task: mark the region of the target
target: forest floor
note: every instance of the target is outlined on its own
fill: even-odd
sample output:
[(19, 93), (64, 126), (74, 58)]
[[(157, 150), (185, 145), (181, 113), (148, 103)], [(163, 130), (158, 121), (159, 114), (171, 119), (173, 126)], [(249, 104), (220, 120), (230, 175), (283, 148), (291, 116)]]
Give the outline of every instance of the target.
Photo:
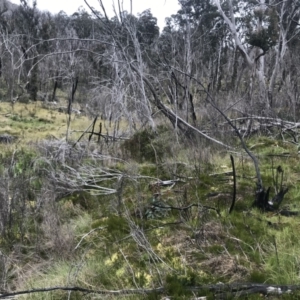
[[(179, 137), (166, 125), (159, 125), (158, 135), (142, 129), (127, 140), (107, 141), (87, 134), (78, 142), (79, 136), (91, 125), (92, 120), (82, 115), (72, 115), (70, 126), (70, 140), (66, 142), (68, 116), (56, 108), (48, 108), (44, 103), (14, 104), (1, 103), (0, 120), (1, 127), (0, 135), (7, 134), (18, 137), (13, 143), (1, 145), (1, 202), (8, 201), (9, 218), (1, 221), (0, 260), (0, 288), (7, 293), (24, 290), (31, 293), (18, 295), (18, 299), (160, 299), (167, 297), (173, 299), (194, 299), (203, 295), (210, 299), (256, 299), (265, 292), (256, 293), (247, 289), (240, 291), (233, 288), (234, 284), (249, 283), (260, 286), (271, 285), (298, 285), (300, 273), (300, 240), (298, 236), (300, 225), (299, 216), (282, 216), (279, 211), (264, 212), (252, 207), (255, 198), (256, 180), (254, 166), (246, 153), (236, 144), (236, 151), (230, 152), (210, 145), (204, 141), (190, 142)], [(298, 149), (295, 144), (268, 136), (256, 135), (246, 139), (247, 146), (257, 155), (265, 188), (270, 187), (272, 196), (282, 187), (290, 188), (279, 209), (300, 212), (300, 197), (299, 178), (300, 170)], [(233, 212), (229, 214), (233, 196), (233, 180), (230, 153), (235, 159), (237, 189), (236, 202)], [(290, 294), (269, 294), (269, 299), (299, 299), (296, 291)], [(110, 130), (109, 125), (102, 121), (97, 121), (96, 129), (103, 122), (106, 133)], [(209, 286), (221, 287), (216, 289)]]

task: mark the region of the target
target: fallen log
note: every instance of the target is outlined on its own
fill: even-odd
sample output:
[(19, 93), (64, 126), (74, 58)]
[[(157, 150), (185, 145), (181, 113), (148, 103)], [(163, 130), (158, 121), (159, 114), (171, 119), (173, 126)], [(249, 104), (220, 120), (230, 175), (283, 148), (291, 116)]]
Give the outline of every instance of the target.
[[(300, 285), (286, 285), (247, 283), (239, 283), (227, 284), (220, 283), (216, 284), (212, 284), (195, 286), (183, 286), (187, 292), (195, 292), (203, 296), (213, 293), (217, 299), (232, 299), (232, 297), (237, 297), (241, 300), (241, 297), (246, 297), (252, 294), (261, 294), (266, 296), (271, 295), (276, 295), (293, 294), (300, 291)], [(140, 288), (140, 289), (102, 290), (91, 289), (74, 286), (57, 286), (53, 287), (41, 288), (10, 292), (3, 292), (0, 295), (0, 299), (4, 299), (10, 297), (14, 297), (20, 295), (49, 292), (53, 291), (80, 292), (86, 294), (111, 295), (115, 296), (132, 295), (163, 294), (167, 294), (169, 290), (165, 287), (162, 287), (147, 289)]]

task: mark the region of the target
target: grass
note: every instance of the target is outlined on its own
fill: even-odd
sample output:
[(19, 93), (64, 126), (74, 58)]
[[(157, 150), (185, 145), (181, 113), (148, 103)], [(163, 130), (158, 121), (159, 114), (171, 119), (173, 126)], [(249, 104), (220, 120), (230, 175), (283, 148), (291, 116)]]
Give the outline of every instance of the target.
[[(147, 138), (147, 132), (143, 132), (142, 138), (146, 144), (135, 158), (135, 143), (127, 143), (125, 150), (130, 153), (126, 160), (105, 166), (122, 171), (125, 178), (117, 195), (101, 196), (92, 195), (85, 191), (65, 195), (50, 206), (41, 207), (41, 212), (36, 213), (35, 199), (29, 201), (33, 208), (27, 215), (31, 237), (38, 238), (43, 250), (50, 249), (44, 257), (35, 249), (37, 241), (31, 238), (26, 252), (15, 256), (23, 276), (17, 280), (12, 278), (10, 284), (19, 290), (62, 285), (76, 285), (93, 289), (151, 288), (164, 285), (167, 290), (166, 295), (178, 300), (191, 297), (185, 288), (190, 286), (212, 283), (249, 282), (281, 284), (297, 284), (300, 272), (300, 241), (297, 235), (299, 227), (299, 217), (284, 217), (274, 213), (263, 213), (251, 207), (255, 196), (255, 174), (252, 162), (244, 153), (235, 157), (237, 178), (237, 201), (233, 213), (229, 215), (232, 193), (232, 177), (226, 173), (231, 171), (229, 155), (208, 149), (201, 151), (196, 146), (176, 144), (176, 151), (171, 150), (172, 138), (167, 136), (163, 129), (164, 138), (152, 136), (152, 140)], [(6, 167), (12, 165), (14, 180), (26, 175), (37, 194), (48, 186), (48, 182), (35, 173), (47, 167), (30, 162), (39, 160), (41, 154), (30, 142), (47, 138), (52, 135), (59, 139), (66, 136), (66, 115), (43, 107), (41, 103), (16, 104), (12, 113), (9, 104), (2, 103), (0, 121), (3, 133), (14, 134), (23, 138), (20, 142), (2, 147), (2, 173), (5, 174)], [(282, 183), (290, 188), (282, 207), (293, 210), (300, 210), (298, 180), (300, 168), (297, 163), (297, 149), (293, 145), (262, 137), (247, 140), (253, 152), (259, 157), (262, 176), (265, 187), (272, 186), (271, 194), (275, 194), (274, 187), (276, 169), (280, 165), (284, 171)], [(184, 207), (195, 204), (189, 211), (172, 210), (164, 215), (158, 215), (151, 219), (145, 219), (144, 212), (151, 207), (154, 192), (161, 192), (161, 201), (174, 207)], [(67, 292), (56, 291), (42, 294), (44, 299), (82, 299), (82, 294), (73, 292), (69, 298)], [(72, 131), (81, 130), (92, 122), (86, 117), (75, 117), (71, 124)], [(164, 180), (180, 178), (182, 182), (170, 187), (159, 187), (153, 190), (153, 183), (158, 179)], [(51, 239), (55, 240), (55, 235), (60, 235), (61, 246), (66, 248), (60, 252), (52, 247)], [(116, 150), (126, 158), (121, 145), (116, 148), (107, 148), (106, 152), (116, 156)], [(156, 294), (146, 296), (130, 296), (125, 299), (161, 299)], [(103, 166), (103, 161), (83, 159), (82, 164), (98, 164), (99, 168)], [(20, 298), (29, 299), (40, 299), (41, 294), (31, 294)], [(163, 151), (153, 152), (147, 143)], [(45, 227), (46, 221), (54, 226), (50, 229)], [(39, 234), (35, 234), (35, 225), (39, 227)], [(116, 181), (110, 180), (107, 184), (115, 185)], [(93, 299), (94, 295), (87, 295), (85, 299)], [(132, 141), (140, 139), (137, 134)], [(91, 143), (97, 150), (99, 145)], [(19, 235), (16, 227), (15, 236)], [(79, 133), (71, 136), (77, 138)]]
[[(54, 137), (58, 139), (65, 138), (66, 136), (68, 119), (68, 115), (57, 110), (56, 107), (47, 108), (43, 102), (36, 101), (38, 102), (22, 103), (15, 103), (13, 108), (9, 102), (2, 102), (0, 105), (0, 134), (8, 134), (18, 138), (18, 143), (24, 144)], [(91, 124), (92, 120), (86, 116), (73, 114), (71, 120), (71, 134), (70, 139), (75, 140), (79, 138), (83, 131), (87, 129)], [(103, 124), (103, 134), (112, 134), (114, 129), (110, 126), (109, 122), (101, 120), (96, 123), (95, 130), (98, 131), (100, 122)], [(125, 125), (124, 121), (120, 126), (121, 130)], [(61, 106), (65, 106), (62, 102)]]

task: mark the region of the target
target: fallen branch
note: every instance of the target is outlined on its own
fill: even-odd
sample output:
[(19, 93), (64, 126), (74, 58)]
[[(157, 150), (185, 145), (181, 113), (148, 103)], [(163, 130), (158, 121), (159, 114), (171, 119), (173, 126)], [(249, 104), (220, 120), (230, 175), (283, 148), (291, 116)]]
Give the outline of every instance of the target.
[(213, 173), (209, 174), (210, 177), (225, 176), (232, 176), (233, 174), (233, 172), (231, 171), (224, 171), (226, 172), (217, 173)]
[[(197, 286), (185, 286), (186, 291), (200, 293), (204, 295), (208, 293), (213, 293), (219, 297), (226, 294), (228, 296), (229, 295), (236, 297), (247, 296), (251, 294), (276, 295), (291, 294), (300, 291), (300, 285), (280, 285), (248, 283), (226, 284), (220, 283), (222, 284), (212, 284)], [(19, 291), (13, 292), (9, 292), (0, 294), (0, 299), (22, 295), (36, 293), (42, 293), (60, 290), (62, 291), (75, 292), (81, 292), (87, 294), (91, 294), (112, 295), (116, 296), (127, 295), (137, 295), (157, 293), (158, 294), (166, 293), (168, 288), (161, 287), (150, 289), (134, 289), (112, 290), (98, 290), (88, 289), (80, 287), (69, 287), (59, 286), (57, 287), (52, 287)]]
[(13, 297), (15, 296), (36, 293), (41, 293), (55, 291), (60, 290), (64, 291), (68, 291), (81, 292), (87, 294), (93, 294), (112, 295), (116, 295), (143, 294), (156, 293), (154, 292), (162, 293), (164, 289), (163, 288), (151, 289), (135, 289), (113, 290), (96, 290), (88, 289), (80, 287), (67, 287), (60, 286), (56, 287), (52, 287), (36, 289), (27, 290), (19, 291), (8, 293), (4, 293), (0, 294), (0, 299), (3, 299), (9, 297)]
[(181, 207), (167, 206), (163, 206), (154, 203), (150, 205), (152, 206), (164, 209), (171, 209), (183, 211), (190, 209), (192, 207), (199, 207), (203, 208), (207, 210), (212, 210), (216, 211), (219, 216), (220, 216), (220, 210), (216, 208), (209, 206), (198, 204), (194, 203), (189, 205), (185, 207)]
[[(233, 119), (229, 119), (236, 124), (239, 123), (242, 125), (242, 123), (249, 121), (256, 121), (256, 123), (255, 127), (250, 130), (249, 129), (248, 127), (242, 126), (239, 130), (248, 136), (254, 133), (263, 129), (267, 130), (270, 129), (274, 127), (278, 128), (282, 131), (280, 132), (291, 133), (293, 136), (299, 132), (296, 130), (300, 128), (300, 122), (293, 122), (285, 120), (278, 118), (264, 117), (252, 115), (246, 115), (246, 113), (236, 110), (245, 116)], [(227, 125), (227, 121), (226, 123), (223, 123), (223, 125)]]
[(159, 180), (155, 182), (151, 183), (151, 186), (172, 186), (177, 183), (179, 182), (184, 183), (185, 183), (185, 181), (178, 179), (174, 179), (176, 180)]

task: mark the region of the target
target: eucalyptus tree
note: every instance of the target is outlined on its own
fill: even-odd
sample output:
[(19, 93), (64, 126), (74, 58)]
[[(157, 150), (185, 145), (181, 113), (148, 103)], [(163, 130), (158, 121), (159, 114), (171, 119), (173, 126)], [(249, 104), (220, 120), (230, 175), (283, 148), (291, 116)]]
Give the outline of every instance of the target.
[(1, 84), (7, 91), (7, 98), (12, 101), (16, 95), (15, 91), (16, 79), (18, 77), (18, 73), (16, 67), (16, 63), (22, 55), (21, 47), (19, 49), (19, 38), (17, 34), (13, 34), (14, 32), (14, 24), (12, 16), (16, 7), (9, 8), (9, 2), (3, 1), (0, 5), (0, 63)]
[[(151, 47), (158, 36), (158, 28), (156, 22), (150, 11), (143, 12), (138, 18), (125, 11), (121, 11), (114, 17), (110, 19), (106, 14), (104, 6), (101, 14), (93, 10), (100, 26), (101, 35), (95, 41), (100, 51), (94, 59), (101, 61), (101, 66), (98, 78), (94, 77), (92, 81), (94, 84), (94, 95), (92, 103), (95, 113), (97, 107), (100, 114), (104, 117), (108, 118), (112, 121), (118, 121), (125, 118), (133, 128), (140, 120), (143, 123), (150, 123), (153, 128), (155, 125), (152, 119), (152, 108), (149, 102), (146, 88), (142, 77), (147, 71), (147, 61), (149, 62), (151, 54)], [(131, 67), (134, 66), (135, 72)]]
[[(277, 1), (277, 0), (265, 2), (264, 0), (256, 1), (235, 1), (230, 0), (222, 3), (218, 0), (214, 0), (214, 3), (218, 9), (218, 11), (227, 25), (237, 48), (243, 57), (244, 63), (250, 71), (250, 100), (252, 104), (255, 78), (257, 80), (260, 92), (257, 102), (263, 105), (267, 109), (273, 106), (273, 97), (276, 80), (283, 62), (286, 56), (288, 48), (288, 32), (294, 36), (296, 28), (295, 23), (299, 18), (299, 5), (298, 1)], [(266, 67), (265, 62), (267, 58), (273, 56), (272, 64)]]
[(221, 65), (220, 61), (224, 56), (224, 48), (226, 41), (226, 32), (224, 32), (224, 25), (216, 9), (209, 0), (202, 1), (196, 0), (180, 0), (181, 8), (175, 16), (178, 26), (182, 29), (185, 36), (185, 43), (190, 46), (193, 56), (194, 70), (202, 70), (201, 78), (209, 78), (213, 89), (220, 85), (221, 78), (220, 69)]
[[(278, 105), (291, 107), (296, 114), (297, 108), (300, 98), (298, 87), (300, 83), (299, 79), (300, 71), (299, 67), (300, 25), (299, 27), (300, 19), (300, 6), (299, 1), (290, 0), (286, 1), (274, 1), (269, 4), (276, 13), (278, 24), (277, 28), (278, 32), (278, 38), (274, 53), (273, 59), (269, 64), (273, 66), (274, 70), (270, 79), (269, 88), (269, 94), (272, 100), (276, 86), (278, 92), (282, 91), (282, 95), (283, 101), (278, 102)], [(287, 102), (290, 105), (286, 105)]]
[(16, 35), (10, 35), (4, 31), (1, 31), (0, 42), (1, 69), (1, 81), (7, 91), (7, 100), (13, 101), (17, 94), (16, 89), (17, 91), (17, 86), (18, 70), (16, 67), (17, 63), (22, 55), (22, 50), (18, 47), (19, 39)]
[[(44, 99), (48, 98), (49, 89), (51, 88), (51, 80), (55, 72), (53, 69), (53, 63), (54, 57), (50, 59), (41, 60), (42, 57), (51, 53), (55, 53), (56, 47), (55, 43), (51, 42), (51, 39), (55, 38), (58, 32), (58, 28), (54, 18), (49, 12), (41, 12), (40, 14), (38, 28), (38, 33), (37, 38), (33, 47), (36, 47), (36, 52), (30, 56), (37, 65), (38, 84), (38, 88), (42, 93)], [(35, 59), (34, 55), (37, 57)]]
[(140, 14), (138, 15), (137, 24), (137, 37), (139, 42), (142, 46), (144, 48), (148, 48), (152, 46), (156, 41), (159, 35), (159, 28), (157, 25), (157, 18), (154, 17), (150, 9), (147, 9)]
[[(22, 50), (23, 54), (21, 58), (24, 72), (29, 75), (27, 87), (27, 90), (33, 100), (37, 100), (38, 82), (38, 66), (36, 66), (38, 53), (36, 47), (32, 47), (36, 42), (38, 37), (38, 33), (40, 13), (37, 8), (37, 4), (34, 0), (32, 6), (29, 5), (27, 0), (21, 0), (21, 5), (13, 12), (12, 19), (14, 21), (15, 33), (17, 33), (21, 36), (20, 47)], [(28, 59), (29, 56), (33, 56), (33, 59)], [(31, 68), (30, 75), (28, 73)]]
[[(137, 123), (140, 127), (149, 124), (152, 128), (156, 128), (155, 115), (162, 115), (168, 119), (174, 127), (190, 137), (194, 135), (200, 135), (221, 145), (226, 146), (225, 144), (197, 128), (196, 124), (192, 124), (187, 116), (185, 106), (182, 115), (176, 110), (177, 106), (170, 105), (166, 100), (165, 96), (161, 92), (161, 85), (166, 90), (164, 82), (170, 79), (163, 74), (171, 73), (169, 64), (164, 61), (163, 54), (159, 49), (159, 39), (154, 39), (150, 52), (139, 42), (138, 27), (138, 19), (127, 12), (119, 12), (113, 19), (109, 19), (102, 1), (98, 1), (102, 10), (102, 15), (94, 14), (103, 26), (101, 38), (101, 42), (106, 45), (106, 50), (101, 57), (104, 65), (110, 65), (110, 72), (105, 80), (95, 80), (95, 89), (94, 100), (98, 99), (97, 103), (102, 103), (106, 116), (113, 120), (118, 120), (123, 117), (134, 127)], [(182, 70), (177, 74), (183, 74), (182, 78), (186, 77)]]
[(93, 38), (95, 31), (99, 28), (95, 28), (95, 21), (89, 13), (81, 7), (81, 8), (70, 17), (70, 24), (75, 31), (78, 38), (83, 39), (88, 38)]
[(195, 77), (204, 84), (207, 90), (214, 94), (224, 87), (224, 81), (227, 80), (228, 72), (223, 71), (224, 66), (227, 64), (230, 57), (226, 52), (226, 48), (230, 47), (230, 43), (224, 22), (217, 11), (216, 7), (212, 5), (210, 1), (186, 0), (180, 1), (181, 9), (169, 19), (160, 37), (160, 57), (162, 57), (161, 64), (169, 69), (168, 84), (166, 91), (171, 103), (175, 104), (177, 112), (188, 121), (195, 125), (197, 122), (197, 116), (196, 112), (202, 105), (206, 106), (206, 95), (198, 85), (190, 78)]

